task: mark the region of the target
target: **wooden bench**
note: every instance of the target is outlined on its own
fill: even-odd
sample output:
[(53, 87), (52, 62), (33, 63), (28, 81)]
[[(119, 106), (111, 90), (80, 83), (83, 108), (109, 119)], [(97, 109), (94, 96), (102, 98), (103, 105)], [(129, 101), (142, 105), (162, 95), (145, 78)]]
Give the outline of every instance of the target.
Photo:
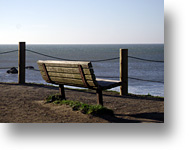
[(97, 104), (103, 105), (102, 90), (104, 90), (112, 88), (121, 85), (121, 82), (113, 80), (97, 79), (96, 79), (93, 68), (91, 62), (79, 61), (54, 61), (50, 60), (42, 61), (44, 60), (40, 60), (38, 61), (37, 61), (42, 77), (46, 82), (59, 85), (59, 87), (60, 93), (63, 99), (65, 99), (64, 85), (74, 86), (78, 87), (82, 87), (91, 89), (96, 90), (97, 98)]

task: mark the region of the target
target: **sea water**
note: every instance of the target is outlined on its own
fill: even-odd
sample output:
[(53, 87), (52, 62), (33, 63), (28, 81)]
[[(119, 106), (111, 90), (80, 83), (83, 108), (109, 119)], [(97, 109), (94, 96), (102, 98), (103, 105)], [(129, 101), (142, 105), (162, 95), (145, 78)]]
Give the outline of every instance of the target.
[[(48, 55), (65, 59), (76, 60), (86, 60), (91, 61), (115, 58), (119, 57), (119, 49), (121, 48), (128, 49), (128, 55), (131, 56), (151, 60), (164, 61), (164, 44), (106, 44), (108, 45), (101, 44), (96, 45), (26, 45), (26, 49), (33, 50), (33, 51)], [(128, 76), (131, 77), (140, 79), (164, 82), (164, 63), (157, 62), (145, 61), (129, 58), (128, 59)], [(131, 79), (128, 79), (128, 93), (141, 94), (145, 95), (149, 94), (157, 96), (164, 96), (164, 83), (151, 82)], [(96, 62), (92, 62), (95, 74), (97, 77), (101, 76), (107, 79), (119, 80), (119, 59), (115, 59), (113, 60)], [(11, 67), (18, 67), (18, 52), (11, 52), (13, 53), (0, 54), (0, 68)], [(32, 66), (36, 69), (38, 69), (37, 60), (57, 60), (54, 58), (50, 58), (26, 51), (26, 66)], [(47, 83), (43, 80), (39, 71), (30, 70), (26, 69), (26, 82), (31, 83), (41, 83), (45, 84)], [(9, 69), (0, 69), (0, 82), (18, 82), (18, 74), (8, 74), (5, 72)], [(18, 45), (0, 45), (0, 53), (3, 52), (18, 49)], [(119, 91), (119, 86), (110, 90)]]

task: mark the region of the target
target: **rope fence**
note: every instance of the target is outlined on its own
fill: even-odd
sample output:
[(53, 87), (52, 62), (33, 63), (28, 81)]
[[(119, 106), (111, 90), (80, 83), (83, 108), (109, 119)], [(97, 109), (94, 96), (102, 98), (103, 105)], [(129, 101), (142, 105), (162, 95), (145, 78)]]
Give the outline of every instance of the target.
[[(11, 69), (13, 67), (2, 67), (4, 68), (0, 68), (0, 69), (4, 70), (2, 69)], [(16, 66), (15, 68), (17, 68)]]
[(155, 62), (160, 63), (164, 63), (164, 61), (152, 60), (145, 59), (131, 56), (127, 56), (130, 58), (144, 61)]
[[(160, 81), (147, 80), (138, 78), (128, 77), (128, 79), (136, 80), (149, 82), (162, 83), (164, 84), (164, 82)], [(97, 76), (95, 77), (102, 78), (110, 78), (117, 79), (120, 77), (108, 76)], [(35, 69), (31, 69), (27, 68), (26, 69), (34, 71), (38, 71), (39, 73), (40, 70), (33, 68)], [(0, 68), (1, 69), (10, 69), (14, 67), (6, 67), (7, 68)], [(17, 67), (15, 67), (15, 68), (19, 68)]]
[[(116, 60), (120, 58), (120, 57), (111, 58), (96, 60), (76, 60), (68, 59), (52, 56), (42, 53), (41, 53), (28, 49), (25, 50), (28, 51), (28, 52), (43, 56), (50, 58), (61, 60), (68, 61), (84, 61), (99, 62), (107, 61)], [(164, 63), (164, 61), (154, 60), (145, 59), (137, 57), (131, 56), (127, 56), (128, 58), (144, 61), (159, 63)], [(164, 82), (160, 81), (148, 80), (131, 77), (128, 77), (128, 79), (143, 81), (147, 82), (151, 82), (160, 83), (164, 84)], [(15, 52), (18, 52), (18, 50), (9, 50), (11, 51), (0, 52), (0, 55), (7, 54)], [(97, 76), (95, 77), (108, 78), (113, 78), (118, 79), (119, 77), (103, 76)], [(40, 71), (40, 70), (33, 68), (34, 69), (25, 68), (33, 71)], [(13, 67), (3, 67), (1, 68), (0, 69), (10, 69)], [(14, 67), (17, 68), (19, 67)]]
[[(138, 78), (128, 77), (128, 79), (136, 80), (149, 82), (164, 83), (163, 84), (165, 83), (161, 81), (147, 80)], [(120, 77), (115, 77), (111, 76), (113, 77), (109, 76), (97, 76), (95, 77), (102, 78), (111, 78), (118, 79)]]
[(18, 52), (18, 50), (13, 50), (9, 51), (1, 52), (0, 54), (5, 54), (14, 52)]
[(32, 53), (38, 54), (39, 55), (44, 56), (55, 59), (67, 61), (88, 61), (95, 62), (108, 61), (112, 60), (119, 59), (119, 57), (106, 59), (98, 60), (78, 60), (66, 59), (52, 56), (37, 52), (36, 52), (32, 50), (26, 49), (28, 51)]
[[(47, 57), (60, 60), (71, 61), (87, 61), (96, 62), (107, 61), (119, 59), (119, 57), (105, 59), (97, 60), (75, 60), (62, 58), (48, 55), (46, 54), (40, 53), (32, 50), (26, 49), (26, 51), (36, 54)], [(130, 58), (144, 61), (155, 62), (160, 63), (164, 63), (164, 61), (154, 60), (145, 59), (137, 57), (132, 56), (128, 56), (128, 58)], [(2, 54), (6, 54), (14, 52), (16, 52), (19, 50), (13, 50), (9, 51), (1, 52), (0, 55)]]
[[(37, 52), (32, 50), (26, 49), (28, 51), (32, 53), (38, 54), (39, 55), (44, 56), (55, 59), (69, 61), (85, 61), (98, 62), (107, 61), (119, 59), (120, 57), (111, 58), (99, 60), (78, 60), (66, 59), (52, 56)], [(127, 56), (130, 58), (139, 60), (153, 62), (164, 63), (164, 61), (152, 60), (140, 58), (132, 56)]]

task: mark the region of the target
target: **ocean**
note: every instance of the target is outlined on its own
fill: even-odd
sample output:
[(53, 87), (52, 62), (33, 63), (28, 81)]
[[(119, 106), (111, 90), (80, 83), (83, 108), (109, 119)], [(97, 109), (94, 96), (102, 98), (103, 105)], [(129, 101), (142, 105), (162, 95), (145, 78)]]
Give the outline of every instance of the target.
[[(119, 49), (121, 48), (128, 49), (128, 55), (135, 57), (149, 60), (164, 61), (164, 44), (105, 44), (107, 45), (102, 44), (94, 45), (96, 44), (88, 45), (83, 44), (81, 45), (40, 45), (31, 44), (26, 45), (26, 49), (51, 56), (65, 59), (76, 60), (85, 60), (92, 61), (106, 59), (115, 58), (119, 57)], [(160, 62), (145, 61), (137, 59), (128, 58), (128, 76), (130, 77), (128, 80), (128, 91), (129, 93), (146, 95), (149, 94), (156, 96), (164, 96), (164, 63)], [(9, 69), (3, 69), (1, 68), (18, 67), (18, 51), (14, 52), (2, 54), (1, 53), (4, 52), (18, 49), (18, 45), (0, 45), (0, 78), (0, 82), (18, 82), (18, 74), (8, 74), (5, 72)], [(115, 59), (113, 60), (97, 62), (92, 62), (96, 77), (103, 76), (107, 79), (119, 80), (119, 59)], [(37, 60), (57, 60), (54, 58), (50, 58), (27, 51), (26, 54), (26, 66), (32, 66), (36, 69), (38, 69)], [(26, 69), (26, 83), (41, 83), (45, 84), (47, 83), (43, 80), (39, 71), (32, 70)], [(119, 86), (110, 90), (119, 91)], [(156, 82), (144, 81), (143, 80), (160, 81), (161, 82)], [(131, 78), (142, 79), (142, 80), (137, 80)]]

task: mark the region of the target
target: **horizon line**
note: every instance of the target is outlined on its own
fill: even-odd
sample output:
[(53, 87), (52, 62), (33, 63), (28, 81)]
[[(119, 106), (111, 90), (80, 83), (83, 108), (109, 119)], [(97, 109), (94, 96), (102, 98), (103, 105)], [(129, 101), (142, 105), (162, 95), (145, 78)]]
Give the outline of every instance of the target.
[[(140, 44), (144, 45), (145, 44), (145, 45), (150, 44), (163, 44), (165, 43), (104, 43), (106, 44), (102, 43), (88, 43), (90, 44), (86, 43), (80, 43), (82, 44), (78, 43), (72, 43), (74, 44), (65, 43), (45, 43), (47, 44), (43, 43), (37, 43), (39, 44), (32, 43), (28, 43), (24, 42), (28, 45), (131, 45), (138, 44), (142, 45)], [(16, 45), (18, 44), (9, 43), (5, 44), (1, 44), (0, 42), (0, 45)], [(23, 42), (22, 40), (21, 42)]]

